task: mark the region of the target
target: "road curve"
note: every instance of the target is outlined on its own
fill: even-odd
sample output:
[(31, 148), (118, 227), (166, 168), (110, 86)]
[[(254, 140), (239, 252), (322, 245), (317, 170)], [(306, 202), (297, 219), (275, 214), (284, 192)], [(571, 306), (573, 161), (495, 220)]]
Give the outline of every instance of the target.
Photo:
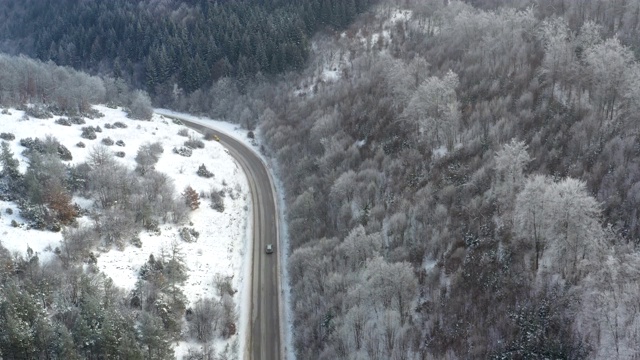
[[(245, 359), (258, 360), (274, 360), (284, 358), (281, 335), (282, 326), (281, 320), (279, 263), (278, 216), (272, 182), (265, 164), (256, 153), (241, 142), (208, 126), (190, 121), (177, 115), (161, 114), (166, 117), (179, 119), (191, 128), (200, 132), (212, 131), (219, 137), (221, 144), (227, 148), (229, 152), (241, 166), (246, 174), (250, 189), (252, 199), (253, 221), (253, 242), (251, 292), (251, 301), (252, 305), (249, 321), (249, 334), (244, 351)], [(274, 254), (265, 254), (265, 248), (267, 244), (273, 244)]]

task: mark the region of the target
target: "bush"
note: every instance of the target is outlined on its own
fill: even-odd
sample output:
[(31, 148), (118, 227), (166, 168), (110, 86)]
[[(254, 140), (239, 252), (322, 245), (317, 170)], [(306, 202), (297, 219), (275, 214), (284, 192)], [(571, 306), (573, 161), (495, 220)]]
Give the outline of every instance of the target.
[(63, 145), (59, 143), (57, 139), (50, 137), (48, 137), (43, 141), (37, 138), (25, 138), (20, 140), (20, 145), (28, 149), (23, 153), (27, 155), (32, 152), (36, 152), (42, 154), (57, 154), (61, 160), (68, 161), (72, 160), (72, 156), (70, 151)]
[(114, 128), (126, 128), (129, 127), (125, 124), (121, 122), (115, 122), (113, 125)]
[(5, 214), (11, 215), (13, 214), (13, 210), (10, 208), (6, 208), (5, 212), (7, 213)]
[(138, 248), (141, 248), (142, 246), (142, 244), (141, 240), (139, 236), (134, 236), (130, 241), (130, 243), (134, 246)]
[(80, 148), (85, 148), (86, 145), (82, 142), (79, 142), (75, 145)]
[(8, 109), (2, 109), (2, 110), (1, 114), (6, 115), (11, 115), (11, 114)]
[(115, 156), (117, 157), (124, 158), (126, 154), (125, 153), (124, 151), (117, 151), (116, 153), (115, 151)]
[(107, 123), (105, 123), (104, 126), (105, 129), (111, 129), (113, 128), (111, 124)]
[(187, 128), (183, 128), (179, 130), (177, 134), (180, 136), (188, 137), (189, 135), (189, 130)]
[(255, 138), (255, 136), (253, 131), (249, 131), (247, 135), (248, 138), (253, 139)]
[(69, 120), (72, 124), (79, 125), (87, 124), (83, 117), (77, 116), (72, 116), (74, 117), (70, 117)]
[(60, 125), (67, 126), (71, 126), (71, 122), (66, 118), (59, 118), (55, 120), (55, 123)]
[(149, 145), (149, 150), (154, 154), (159, 157), (159, 155), (163, 153), (164, 151), (162, 144), (159, 142), (154, 142)]
[(197, 175), (201, 177), (210, 178), (214, 176), (214, 174), (207, 170), (206, 166), (203, 164), (198, 168), (197, 173)]
[(40, 230), (43, 230), (49, 226), (53, 221), (53, 217), (47, 208), (40, 206), (35, 206), (29, 203), (23, 202), (19, 204), (20, 212), (20, 216), (26, 220), (29, 228)]
[(119, 140), (114, 143), (118, 146), (124, 147), (125, 145), (124, 141), (123, 140)]
[(215, 288), (216, 288), (218, 296), (222, 297), (225, 294), (232, 296), (237, 292), (234, 290), (231, 282), (233, 278), (232, 276), (224, 276), (219, 273), (214, 274), (213, 283)]
[(175, 146), (173, 149), (173, 152), (179, 155), (186, 157), (190, 157), (192, 154), (192, 149), (184, 147), (176, 148)]
[(109, 146), (113, 145), (114, 143), (114, 142), (110, 137), (106, 137), (101, 140), (102, 144)]
[(16, 228), (20, 225), (14, 220), (11, 220), (11, 226), (15, 228)]
[(46, 108), (46, 107), (39, 105), (29, 106), (25, 111), (25, 114), (35, 118), (42, 119), (52, 118), (53, 116)]
[(184, 125), (184, 124), (181, 120), (174, 118), (172, 118), (172, 122), (177, 125)]
[(94, 127), (90, 126), (86, 127), (83, 127), (81, 137), (86, 139), (93, 140), (97, 138), (96, 132)]
[(201, 140), (191, 137), (190, 138), (190, 139), (186, 141), (185, 141), (184, 145), (190, 148), (195, 149), (200, 149), (204, 148), (204, 142)]
[(224, 192), (216, 191), (212, 190), (210, 195), (211, 199), (211, 208), (217, 211), (222, 213), (225, 209), (224, 202)]
[(22, 138), (24, 139), (20, 139), (19, 144), (29, 150), (34, 151), (41, 153), (45, 153), (44, 143), (37, 138)]
[(72, 159), (72, 155), (70, 151), (64, 145), (60, 144), (58, 144), (57, 150), (58, 156), (59, 156), (61, 160), (67, 161), (71, 161)]
[(89, 109), (88, 111), (84, 113), (85, 116), (91, 119), (101, 118), (105, 116), (104, 114), (99, 111), (95, 109)]
[(15, 139), (15, 135), (11, 133), (0, 133), (0, 139), (8, 141), (14, 140)]
[(197, 231), (193, 228), (182, 227), (179, 231), (180, 236), (183, 241), (190, 243), (196, 242), (199, 237), (199, 232)]

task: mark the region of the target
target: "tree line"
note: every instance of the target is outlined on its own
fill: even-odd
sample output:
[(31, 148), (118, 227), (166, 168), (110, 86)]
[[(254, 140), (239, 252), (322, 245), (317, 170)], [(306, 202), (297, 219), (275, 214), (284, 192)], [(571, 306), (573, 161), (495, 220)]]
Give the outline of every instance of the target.
[(324, 1), (316, 0), (292, 1), (160, 1), (136, 3), (124, 0), (106, 2), (96, 1), (35, 1), (19, 2), (6, 0), (7, 6), (0, 18), (4, 24), (1, 39), (4, 51), (20, 52), (44, 61), (53, 60), (56, 64), (121, 77), (139, 87), (143, 87), (151, 93), (169, 97), (176, 86), (187, 93), (210, 86), (212, 81), (227, 76), (244, 79), (258, 74), (271, 75), (294, 69), (301, 69), (308, 58), (311, 35), (321, 27), (343, 27), (372, 4), (373, 0)]

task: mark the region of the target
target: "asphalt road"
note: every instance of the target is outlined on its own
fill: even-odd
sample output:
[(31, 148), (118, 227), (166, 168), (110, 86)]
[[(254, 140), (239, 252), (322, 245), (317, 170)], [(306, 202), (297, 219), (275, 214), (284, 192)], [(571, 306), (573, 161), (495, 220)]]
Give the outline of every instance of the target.
[[(246, 342), (245, 359), (260, 360), (272, 360), (284, 358), (281, 342), (281, 318), (279, 273), (278, 222), (273, 186), (265, 165), (257, 155), (243, 144), (231, 137), (203, 125), (191, 122), (178, 116), (169, 116), (178, 118), (188, 126), (198, 131), (203, 132), (208, 129), (218, 135), (222, 144), (242, 167), (247, 177), (251, 193), (253, 209), (253, 245), (251, 291), (252, 306), (249, 327), (250, 335)], [(273, 244), (274, 254), (265, 254), (266, 244)]]

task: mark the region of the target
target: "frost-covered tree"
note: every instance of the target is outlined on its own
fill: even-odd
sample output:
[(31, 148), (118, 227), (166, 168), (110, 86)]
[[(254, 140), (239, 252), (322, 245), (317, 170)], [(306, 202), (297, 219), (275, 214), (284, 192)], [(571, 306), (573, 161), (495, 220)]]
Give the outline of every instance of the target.
[(414, 300), (417, 290), (418, 283), (410, 264), (406, 262), (398, 263), (389, 263), (381, 257), (377, 257), (367, 261), (364, 275), (367, 281), (368, 288), (371, 289), (371, 301), (377, 306), (386, 309), (395, 309), (400, 315), (400, 321), (403, 325), (409, 316), (410, 305)]
[(522, 190), (517, 196), (515, 205), (514, 222), (514, 228), (517, 236), (521, 239), (534, 242), (535, 260), (532, 272), (536, 273), (539, 267), (539, 262), (544, 250), (546, 242), (546, 231), (547, 215), (545, 211), (548, 206), (546, 203), (547, 198), (545, 194), (552, 185), (552, 181), (544, 175), (535, 175), (527, 180)]
[(495, 154), (495, 163), (497, 182), (496, 188), (500, 201), (510, 207), (515, 197), (525, 180), (524, 171), (525, 167), (531, 160), (527, 150), (527, 145), (523, 142), (512, 139), (510, 143), (504, 144), (502, 148)]
[(144, 91), (138, 90), (132, 94), (131, 100), (128, 107), (129, 111), (128, 112), (129, 117), (140, 120), (148, 120), (152, 118), (153, 112), (151, 101), (148, 95)]
[(458, 75), (450, 70), (441, 78), (434, 76), (427, 79), (419, 86), (411, 98), (407, 106), (406, 115), (413, 119), (418, 123), (420, 132), (422, 136), (431, 141), (436, 145), (445, 145), (447, 149), (452, 150), (456, 140), (460, 120), (459, 105), (456, 93), (456, 89), (459, 84)]
[(544, 57), (541, 66), (541, 73), (544, 77), (545, 83), (550, 86), (551, 94), (550, 98), (554, 97), (556, 86), (563, 76), (568, 75), (570, 66), (574, 59), (574, 51), (572, 41), (573, 39), (572, 34), (565, 20), (561, 18), (554, 18), (543, 21), (540, 32), (541, 39), (544, 49)]
[(587, 193), (586, 184), (582, 181), (570, 178), (566, 178), (550, 187), (545, 193), (545, 203), (549, 205), (547, 215), (547, 229), (546, 237), (549, 242), (553, 268), (561, 273), (566, 277), (572, 277), (577, 275), (582, 261), (594, 256), (602, 246), (603, 237), (602, 228), (599, 221), (601, 213), (600, 206), (596, 200)]
[(591, 96), (596, 105), (597, 114), (603, 119), (612, 120), (617, 113), (622, 92), (626, 88), (628, 72), (634, 62), (634, 55), (630, 49), (621, 44), (617, 38), (612, 38), (595, 45), (585, 50), (585, 58), (590, 77), (592, 89)]

